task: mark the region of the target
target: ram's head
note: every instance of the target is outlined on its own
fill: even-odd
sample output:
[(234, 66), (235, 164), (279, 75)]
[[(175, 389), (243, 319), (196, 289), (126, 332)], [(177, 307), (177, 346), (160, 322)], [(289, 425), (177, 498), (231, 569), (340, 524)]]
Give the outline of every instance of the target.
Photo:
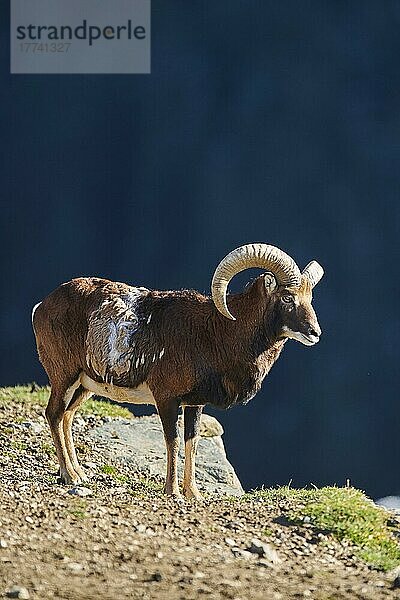
[(262, 277), (263, 281), (263, 292), (266, 297), (266, 305), (269, 319), (272, 312), (274, 316), (274, 327), (278, 338), (290, 338), (298, 341), (306, 345), (313, 345), (319, 341), (321, 330), (314, 310), (312, 306), (312, 289), (320, 280), (324, 273), (323, 268), (315, 261), (310, 262), (301, 273), (293, 259), (284, 252), (274, 246), (263, 244), (248, 244), (231, 251), (219, 264), (214, 274), (212, 282), (212, 296), (216, 307), (227, 319), (236, 320), (227, 307), (227, 291), (230, 280), (238, 273), (249, 268), (261, 268), (266, 270)]

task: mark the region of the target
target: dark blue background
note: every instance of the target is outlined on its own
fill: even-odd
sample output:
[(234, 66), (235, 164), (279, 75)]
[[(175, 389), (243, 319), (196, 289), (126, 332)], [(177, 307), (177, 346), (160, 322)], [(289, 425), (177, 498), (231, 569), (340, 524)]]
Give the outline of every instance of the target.
[(225, 426), (227, 451), (246, 487), (292, 481), (294, 485), (344, 483), (346, 478), (375, 496), (400, 492), (398, 401), (399, 276), (398, 266), (400, 155), (400, 4), (395, 1), (280, 2), (237, 0), (152, 0), (152, 75), (143, 76), (11, 76), (9, 70), (7, 2), (1, 4), (1, 241), (1, 385), (46, 380), (36, 355), (30, 322), (31, 306), (62, 282), (79, 275), (98, 275), (159, 289), (189, 287), (207, 291), (215, 265), (230, 249), (252, 240), (276, 244), (293, 256), (301, 268), (314, 257), (325, 267), (326, 275), (315, 292), (315, 303), (325, 335), (318, 346), (310, 349), (291, 341), (265, 383), (262, 391), (248, 406), (217, 415)]

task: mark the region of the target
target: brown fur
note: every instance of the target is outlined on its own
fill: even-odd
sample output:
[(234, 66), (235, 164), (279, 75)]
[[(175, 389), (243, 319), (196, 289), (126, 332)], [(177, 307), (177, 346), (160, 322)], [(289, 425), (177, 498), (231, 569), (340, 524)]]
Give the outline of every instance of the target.
[[(37, 308), (33, 320), (39, 356), (48, 375), (52, 391), (46, 411), (59, 459), (62, 479), (68, 482), (83, 479), (83, 472), (77, 460), (72, 440), (71, 425), (75, 410), (83, 399), (92, 394), (79, 385), (81, 373), (86, 373), (93, 381), (133, 390), (145, 383), (153, 394), (163, 427), (167, 446), (167, 468), (166, 493), (178, 495), (176, 462), (179, 442), (177, 420), (180, 406), (188, 407), (185, 412), (185, 442), (186, 456), (184, 490), (187, 497), (199, 497), (194, 478), (194, 464), (201, 410), (206, 403), (225, 408), (249, 401), (259, 390), (263, 380), (279, 356), (287, 337), (283, 326), (304, 335), (320, 330), (311, 303), (311, 287), (304, 277), (299, 289), (279, 288), (272, 293), (266, 292), (263, 276), (259, 276), (242, 293), (228, 297), (229, 310), (236, 316), (236, 321), (228, 320), (218, 312), (210, 298), (193, 291), (151, 291), (97, 278), (80, 278), (62, 285), (49, 295)], [(290, 295), (294, 297), (293, 305), (286, 305), (281, 298)]]

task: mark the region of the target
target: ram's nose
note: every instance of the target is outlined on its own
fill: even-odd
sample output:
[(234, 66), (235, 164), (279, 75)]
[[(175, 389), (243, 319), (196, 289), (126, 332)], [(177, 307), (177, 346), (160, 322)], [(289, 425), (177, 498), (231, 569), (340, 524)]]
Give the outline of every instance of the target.
[(322, 331), (318, 323), (313, 323), (315, 324), (310, 324), (308, 330), (308, 335), (318, 337), (320, 337), (322, 333)]

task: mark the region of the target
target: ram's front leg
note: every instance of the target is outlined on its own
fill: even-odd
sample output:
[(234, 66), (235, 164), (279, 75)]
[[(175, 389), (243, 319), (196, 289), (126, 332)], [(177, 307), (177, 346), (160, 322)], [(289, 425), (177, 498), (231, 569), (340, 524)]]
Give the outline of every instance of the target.
[(177, 465), (179, 446), (180, 441), (178, 427), (178, 416), (180, 404), (178, 400), (172, 399), (157, 402), (158, 412), (162, 423), (167, 452), (167, 467), (165, 487), (164, 490), (166, 494), (177, 498), (181, 497), (178, 484)]
[(191, 499), (202, 500), (202, 497), (196, 485), (195, 476), (195, 459), (199, 438), (201, 417), (203, 406), (186, 406), (184, 409), (184, 429), (185, 451), (185, 461), (183, 487), (183, 492), (186, 499)]

